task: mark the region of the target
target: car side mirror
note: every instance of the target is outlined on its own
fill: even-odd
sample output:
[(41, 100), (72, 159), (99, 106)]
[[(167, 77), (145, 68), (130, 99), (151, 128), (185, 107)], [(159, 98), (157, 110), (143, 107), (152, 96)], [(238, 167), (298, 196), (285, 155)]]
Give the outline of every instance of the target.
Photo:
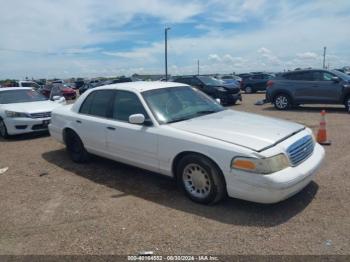
[(339, 77), (332, 77), (331, 79), (332, 81), (337, 83), (341, 81), (340, 80)]
[(129, 123), (134, 124), (140, 124), (138, 125), (144, 124), (145, 120), (145, 116), (142, 114), (132, 114), (134, 115), (130, 115), (129, 118)]
[(221, 99), (217, 98), (214, 100), (219, 104), (221, 104)]

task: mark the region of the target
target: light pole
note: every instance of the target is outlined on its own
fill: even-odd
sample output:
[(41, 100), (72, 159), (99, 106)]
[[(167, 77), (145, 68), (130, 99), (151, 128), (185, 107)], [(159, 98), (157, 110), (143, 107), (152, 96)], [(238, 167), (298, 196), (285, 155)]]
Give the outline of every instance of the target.
[(165, 30), (165, 81), (168, 81), (168, 72), (167, 57), (167, 34), (168, 30), (172, 29), (170, 27), (166, 27)]
[(198, 59), (197, 61), (197, 75), (199, 75), (200, 71), (200, 64), (198, 63), (200, 63)]
[(326, 51), (327, 47), (324, 47), (323, 60), (323, 69), (326, 69)]

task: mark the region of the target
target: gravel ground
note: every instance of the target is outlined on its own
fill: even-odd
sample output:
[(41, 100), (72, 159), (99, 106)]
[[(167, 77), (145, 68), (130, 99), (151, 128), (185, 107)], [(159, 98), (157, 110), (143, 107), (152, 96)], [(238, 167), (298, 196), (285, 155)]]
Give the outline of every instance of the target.
[[(343, 108), (327, 107), (327, 120), (328, 134), (333, 143), (326, 150), (326, 159), (315, 180), (297, 195), (281, 203), (272, 205), (262, 205), (234, 199), (229, 199), (214, 206), (204, 206), (193, 203), (181, 194), (172, 180), (149, 172), (97, 157), (90, 164), (80, 165), (71, 162), (63, 146), (52, 139), (46, 134), (30, 135), (14, 137), (6, 141), (0, 139), (0, 167), (9, 167), (8, 171), (0, 175), (0, 254), (136, 254), (141, 251), (153, 251), (157, 254), (344, 254), (350, 254), (350, 205), (349, 201), (350, 175), (350, 117)], [(320, 118), (319, 112), (322, 107), (303, 107), (297, 110), (282, 112), (276, 111), (271, 105), (255, 106), (253, 102), (263, 98), (263, 94), (243, 95), (244, 103), (232, 107), (233, 109), (282, 118), (302, 123), (310, 127), (316, 132)]]

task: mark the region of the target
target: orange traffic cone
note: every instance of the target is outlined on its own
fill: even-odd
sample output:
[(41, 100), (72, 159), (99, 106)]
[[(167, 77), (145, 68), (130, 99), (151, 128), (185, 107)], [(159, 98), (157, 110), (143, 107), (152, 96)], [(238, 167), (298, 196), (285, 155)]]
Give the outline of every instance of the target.
[(325, 110), (322, 110), (321, 113), (321, 117), (320, 126), (317, 135), (317, 142), (322, 145), (331, 145), (331, 141), (327, 140), (326, 122), (325, 116), (326, 114)]

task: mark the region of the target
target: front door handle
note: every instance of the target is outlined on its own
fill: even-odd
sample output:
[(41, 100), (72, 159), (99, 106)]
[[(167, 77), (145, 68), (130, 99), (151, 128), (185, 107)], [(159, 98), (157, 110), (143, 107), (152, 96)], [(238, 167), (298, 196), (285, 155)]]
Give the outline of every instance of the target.
[(77, 123), (81, 124), (82, 122), (80, 120), (76, 120)]
[(116, 130), (116, 128), (108, 126), (107, 129), (112, 130), (112, 131)]

